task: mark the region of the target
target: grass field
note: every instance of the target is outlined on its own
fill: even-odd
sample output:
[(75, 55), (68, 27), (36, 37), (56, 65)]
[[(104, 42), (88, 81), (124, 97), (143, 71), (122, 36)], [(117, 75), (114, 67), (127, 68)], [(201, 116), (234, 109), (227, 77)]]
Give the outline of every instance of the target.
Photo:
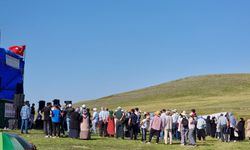
[[(226, 111), (234, 112), (237, 117), (243, 117), (246, 119), (250, 118), (250, 74), (229, 74), (225, 75), (213, 75), (193, 77), (186, 78), (139, 90), (113, 95), (95, 100), (89, 101), (82, 101), (74, 105), (79, 106), (84, 103), (91, 108), (104, 106), (113, 109), (121, 105), (124, 109), (128, 109), (138, 107), (143, 111), (152, 111), (159, 110), (163, 108), (170, 109), (186, 110), (188, 111), (193, 108), (196, 108), (198, 114), (207, 114)], [(159, 150), (166, 149), (181, 150), (185, 149), (210, 150), (246, 150), (250, 149), (250, 142), (248, 141), (233, 143), (222, 143), (214, 139), (208, 138), (206, 142), (198, 142), (198, 147), (194, 148), (190, 147), (184, 147), (180, 146), (179, 142), (175, 141), (173, 145), (155, 144), (143, 144), (139, 141), (121, 140), (117, 140), (113, 138), (101, 138), (97, 136), (92, 136), (92, 140), (86, 141), (66, 138), (52, 139), (53, 138), (48, 139), (44, 138), (42, 131), (36, 130), (32, 130), (29, 135), (20, 135), (29, 141), (35, 144), (39, 150), (75, 150), (79, 149), (108, 150)], [(19, 131), (15, 131), (14, 132), (19, 133)]]
[(198, 114), (207, 114), (226, 111), (235, 113), (237, 117), (250, 118), (250, 74), (226, 74), (222, 75), (210, 75), (204, 76), (190, 77), (173, 81), (155, 86), (149, 87), (144, 89), (118, 94), (112, 95), (102, 98), (96, 100), (86, 101), (82, 101), (74, 105), (79, 106), (82, 104), (87, 104), (91, 108), (95, 107), (99, 108), (102, 106), (114, 109), (121, 105), (125, 109), (130, 109), (135, 107), (139, 107), (143, 111), (151, 111), (160, 110), (164, 108), (169, 109), (178, 109), (179, 111), (184, 110), (188, 111), (193, 108), (197, 109)]
[[(198, 146), (194, 148), (193, 147), (185, 146), (186, 147), (180, 146), (180, 145), (178, 141), (174, 141), (174, 145), (165, 145), (161, 142), (160, 144), (155, 144), (154, 141), (149, 145), (150, 144), (144, 144), (139, 141), (121, 140), (117, 140), (113, 138), (101, 138), (97, 136), (92, 136), (92, 140), (84, 141), (84, 140), (65, 138), (55, 138), (57, 139), (49, 138), (44, 138), (44, 134), (39, 130), (32, 130), (28, 136), (24, 134), (20, 136), (24, 137), (27, 141), (31, 142), (37, 146), (38, 150), (81, 150), (85, 149), (102, 150), (160, 150), (164, 149), (183, 150), (193, 149), (202, 150), (245, 150), (250, 149), (250, 142), (248, 141), (232, 143), (223, 143), (214, 139), (208, 138), (207, 141), (203, 142), (198, 142)], [(14, 132), (19, 134), (19, 131), (8, 131), (10, 132)]]

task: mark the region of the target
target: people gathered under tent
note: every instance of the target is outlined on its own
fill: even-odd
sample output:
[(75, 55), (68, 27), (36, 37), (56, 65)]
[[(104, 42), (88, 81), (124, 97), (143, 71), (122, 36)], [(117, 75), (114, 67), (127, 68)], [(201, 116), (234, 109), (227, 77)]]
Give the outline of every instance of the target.
[[(47, 105), (38, 113), (42, 114), (45, 138), (67, 136), (71, 138), (85, 140), (90, 140), (92, 135), (103, 137), (111, 137), (124, 139), (127, 138), (131, 140), (136, 140), (140, 139), (143, 143), (161, 143), (168, 144), (179, 143), (183, 146), (189, 145), (190, 146), (197, 146), (197, 141), (196, 139), (205, 141), (208, 136), (215, 138), (223, 142), (233, 142), (242, 141), (246, 138), (250, 139), (250, 118), (246, 122), (243, 117), (238, 120), (236, 118), (231, 112), (227, 113), (226, 112), (204, 116), (198, 115), (195, 109), (190, 110), (190, 112), (183, 111), (179, 114), (177, 110), (164, 109), (154, 112), (143, 112), (138, 108), (133, 108), (128, 111), (119, 106), (116, 110), (113, 111), (101, 106), (99, 113), (97, 108), (93, 108), (92, 111), (85, 105), (80, 106), (82, 107), (73, 108), (72, 104), (68, 104), (62, 107), (60, 105), (56, 104), (52, 106), (51, 103), (47, 103)], [(26, 102), (21, 111), (22, 123), (21, 132), (22, 134), (24, 129), (27, 134), (28, 132), (28, 124), (31, 114), (31, 109)], [(67, 135), (62, 133), (67, 130)]]

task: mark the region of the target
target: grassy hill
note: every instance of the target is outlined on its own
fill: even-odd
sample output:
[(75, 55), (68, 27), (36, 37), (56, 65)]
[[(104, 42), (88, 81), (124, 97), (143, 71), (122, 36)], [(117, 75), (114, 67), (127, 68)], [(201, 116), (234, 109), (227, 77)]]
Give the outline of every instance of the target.
[(250, 74), (225, 74), (221, 75), (212, 75), (192, 77), (185, 78), (154, 86), (138, 90), (109, 96), (94, 100), (86, 101), (81, 101), (75, 105), (79, 106), (84, 103), (91, 107), (91, 108), (96, 107), (98, 108), (102, 106), (114, 109), (120, 106), (127, 109), (138, 107), (143, 111), (152, 111), (159, 110), (164, 108), (169, 109), (178, 109), (179, 111), (184, 110), (188, 111), (193, 108), (195, 108), (199, 114), (206, 114), (224, 111), (230, 111), (234, 112), (237, 116), (242, 117), (250, 117)]

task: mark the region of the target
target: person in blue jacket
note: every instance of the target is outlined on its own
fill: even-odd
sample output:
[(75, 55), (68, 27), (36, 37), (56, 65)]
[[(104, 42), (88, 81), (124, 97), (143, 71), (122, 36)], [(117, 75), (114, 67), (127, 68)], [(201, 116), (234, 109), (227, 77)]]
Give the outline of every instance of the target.
[(59, 106), (58, 105), (54, 105), (54, 106), (51, 111), (52, 124), (53, 132), (54, 135), (53, 138), (58, 137), (59, 139), (60, 135), (60, 121), (61, 111)]
[(31, 112), (31, 110), (29, 106), (28, 107), (29, 103), (30, 102), (26, 101), (25, 104), (21, 109), (20, 115), (22, 120), (21, 125), (21, 132), (23, 135), (23, 130), (25, 127), (25, 133), (28, 134), (28, 123), (30, 118)]

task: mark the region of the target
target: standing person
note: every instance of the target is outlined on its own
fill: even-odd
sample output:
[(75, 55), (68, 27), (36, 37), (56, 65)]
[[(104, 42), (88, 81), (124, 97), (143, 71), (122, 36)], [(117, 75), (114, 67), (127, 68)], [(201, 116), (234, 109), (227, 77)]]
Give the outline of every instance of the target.
[(172, 128), (173, 126), (173, 132), (172, 130), (173, 136), (173, 138), (177, 140), (179, 140), (180, 136), (179, 138), (178, 125), (178, 121), (179, 115), (176, 109), (172, 110), (173, 114), (172, 115), (173, 123)]
[(162, 128), (162, 121), (160, 117), (160, 112), (159, 111), (155, 112), (155, 114), (150, 124), (150, 132), (149, 143), (148, 141), (149, 145), (154, 135), (156, 135), (156, 144), (160, 143), (159, 142), (160, 132)]
[(99, 115), (97, 111), (97, 108), (93, 108), (92, 121), (92, 130), (94, 134), (96, 134), (96, 130), (99, 118)]
[(60, 105), (59, 108), (61, 110), (60, 113), (61, 113), (60, 118), (60, 133), (64, 134), (62, 135), (65, 136), (65, 131), (67, 130), (66, 115), (66, 107), (65, 107), (61, 109)]
[(240, 120), (237, 125), (235, 129), (238, 133), (238, 139), (239, 141), (243, 141), (245, 138), (245, 120), (242, 118), (240, 118)]
[(71, 118), (71, 114), (74, 112), (74, 108), (72, 108), (72, 104), (68, 104), (66, 107), (65, 111), (66, 115), (66, 119), (67, 129), (67, 133), (69, 136), (70, 124), (71, 119), (69, 118)]
[(236, 119), (232, 112), (229, 113), (229, 119), (230, 125), (229, 129), (230, 127), (230, 141), (232, 141), (236, 142), (236, 137), (235, 139), (234, 133), (237, 123)]
[(54, 134), (52, 135), (54, 135), (53, 138), (58, 137), (59, 139), (60, 135), (60, 125), (61, 117), (61, 113), (60, 109), (58, 105), (55, 105), (52, 109), (51, 113), (52, 119), (52, 125)]
[(114, 120), (113, 111), (109, 111), (109, 115), (107, 121), (108, 125), (107, 126), (107, 132), (110, 137), (114, 137), (115, 131), (115, 124)]
[(90, 121), (87, 110), (83, 110), (83, 113), (81, 117), (82, 117), (82, 121), (80, 125), (80, 139), (87, 140), (91, 139), (90, 138)]
[(160, 119), (161, 117), (162, 123), (162, 128), (160, 134), (160, 139), (163, 140), (164, 138), (164, 130), (166, 123), (165, 124), (166, 118), (166, 109), (162, 109)]
[(172, 132), (173, 126), (172, 128), (173, 123), (173, 119), (171, 115), (171, 112), (170, 111), (166, 111), (165, 125), (164, 132), (164, 136), (165, 144), (168, 144), (168, 140), (169, 138), (169, 143), (172, 144)]
[(212, 117), (211, 124), (211, 137), (215, 138), (216, 130), (216, 118), (214, 117)]
[[(199, 116), (197, 120), (197, 136), (200, 142), (202, 137), (203, 141), (205, 141), (206, 133), (205, 131), (206, 127), (207, 123), (206, 125), (206, 121), (203, 117), (202, 119), (202, 116)], [(208, 118), (210, 118), (209, 116)]]
[(150, 124), (150, 115), (146, 113), (145, 112), (144, 118), (140, 124), (142, 133), (142, 142), (146, 143), (147, 139), (146, 138), (147, 136), (147, 132), (149, 128)]
[(226, 117), (225, 117), (222, 113), (218, 119), (218, 121), (217, 125), (219, 129), (220, 133), (220, 135), (219, 133), (222, 142), (224, 142), (226, 139), (226, 134), (227, 126), (228, 122)]
[(108, 136), (107, 129), (108, 122), (109, 110), (108, 108), (105, 108), (104, 114), (105, 118), (104, 116), (105, 119), (103, 119), (104, 125), (104, 131), (103, 129), (104, 133), (104, 137), (107, 137)]
[(33, 103), (31, 107), (31, 111), (30, 120), (30, 124), (29, 128), (32, 129), (33, 127), (35, 114), (35, 104)]
[(78, 109), (77, 107), (75, 111), (71, 113), (70, 123), (69, 128), (70, 128), (69, 131), (69, 137), (72, 138), (79, 138), (80, 124), (81, 120), (80, 111), (79, 107)]
[(138, 119), (136, 114), (135, 113), (135, 109), (131, 109), (131, 114), (129, 118), (129, 121), (128, 125), (129, 123), (130, 133), (130, 139), (133, 140), (131, 139), (137, 140), (138, 124), (137, 123)]
[(135, 113), (137, 116), (137, 123), (136, 121), (137, 127), (137, 132), (136, 130), (137, 134), (140, 133), (140, 123), (141, 117), (141, 113), (138, 107), (135, 108)]
[(229, 114), (227, 114), (225, 115), (227, 122), (226, 128), (225, 135), (226, 142), (230, 142), (230, 132), (231, 128), (230, 127), (231, 125), (229, 117)]
[(189, 128), (188, 135), (190, 145), (195, 146), (196, 146), (195, 137), (196, 136), (195, 132), (196, 122), (195, 117), (195, 113), (193, 112), (191, 112), (190, 117), (188, 120), (189, 121), (188, 128)]
[(42, 112), (44, 117), (44, 121), (43, 128), (45, 133), (45, 137), (47, 138), (52, 136), (52, 125), (50, 113), (51, 113), (51, 103), (47, 103), (47, 106), (42, 109), (41, 112)]
[(121, 107), (118, 107), (117, 110), (114, 115), (115, 115), (116, 121), (116, 138), (122, 137), (120, 138), (124, 139), (124, 124), (125, 116), (124, 112), (123, 112)]
[(101, 110), (99, 114), (99, 136), (102, 136), (100, 137), (104, 136), (104, 131), (105, 133), (104, 129), (105, 127), (104, 128), (104, 123), (106, 119), (105, 116), (105, 112), (103, 107), (101, 107)]
[(247, 122), (246, 132), (246, 136), (250, 141), (250, 119), (248, 119)]
[(206, 121), (205, 119), (206, 123), (206, 135), (211, 136), (211, 120), (210, 116), (207, 116)]
[(181, 145), (183, 146), (187, 144), (187, 139), (188, 133), (189, 127), (188, 129), (189, 123), (188, 118), (186, 112), (187, 111), (183, 111), (180, 115), (179, 120), (178, 118), (179, 122), (179, 126), (178, 129), (181, 134)]
[(25, 104), (21, 109), (20, 115), (22, 120), (21, 127), (21, 132), (23, 135), (23, 129), (25, 129), (25, 133), (28, 134), (28, 124), (31, 113), (30, 107), (28, 106), (29, 104), (28, 100), (27, 102), (26, 100)]

